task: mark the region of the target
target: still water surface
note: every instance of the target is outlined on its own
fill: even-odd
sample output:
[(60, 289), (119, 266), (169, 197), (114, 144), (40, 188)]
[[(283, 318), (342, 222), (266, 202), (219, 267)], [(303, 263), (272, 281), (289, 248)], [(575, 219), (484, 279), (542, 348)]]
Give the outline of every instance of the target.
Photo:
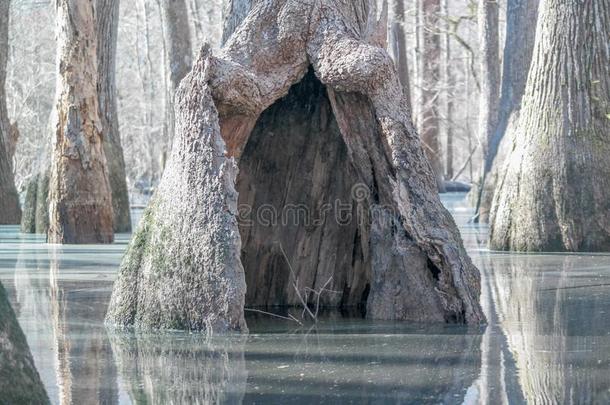
[(486, 228), (466, 224), (470, 214), (462, 195), (447, 195), (443, 199), (456, 218), (469, 251), (483, 275), (482, 301), (490, 324), (486, 327), (473, 327), (375, 322), (329, 314), (314, 328), (300, 327), (293, 323), (257, 316), (249, 316), (250, 336), (206, 337), (197, 334), (177, 333), (136, 334), (107, 331), (102, 324), (115, 273), (130, 236), (120, 234), (116, 243), (109, 246), (49, 246), (41, 237), (19, 234), (16, 227), (0, 227), (0, 276), (26, 336), (41, 378), (53, 403), (92, 404), (168, 403), (181, 404), (236, 403), (259, 404), (344, 403), (444, 403), (448, 404), (557, 403), (610, 403), (610, 255), (507, 254), (490, 252), (485, 248)]

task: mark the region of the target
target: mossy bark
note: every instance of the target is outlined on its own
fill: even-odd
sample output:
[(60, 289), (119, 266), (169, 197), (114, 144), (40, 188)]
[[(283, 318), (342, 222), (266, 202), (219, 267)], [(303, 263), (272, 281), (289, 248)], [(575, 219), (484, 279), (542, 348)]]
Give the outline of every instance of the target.
[(25, 337), (19, 325), (4, 288), (0, 282), (0, 404), (10, 405), (15, 404), (46, 404), (50, 403), (33, 360)]

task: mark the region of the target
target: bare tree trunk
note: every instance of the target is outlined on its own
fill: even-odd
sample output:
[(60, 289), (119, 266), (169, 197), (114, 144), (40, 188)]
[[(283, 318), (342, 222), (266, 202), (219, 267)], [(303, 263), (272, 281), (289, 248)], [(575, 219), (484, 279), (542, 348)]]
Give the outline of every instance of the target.
[(131, 223), (129, 198), (126, 180), (125, 165), (119, 129), (116, 93), (116, 78), (115, 74), (116, 62), (116, 54), (119, 14), (119, 0), (96, 0), (97, 35), (98, 81), (98, 97), (102, 127), (104, 151), (107, 160), (108, 176), (112, 193), (112, 197), (114, 217), (114, 232), (131, 232)]
[(0, 334), (1, 338), (0, 343), (0, 377), (0, 402), (7, 404), (50, 404), (49, 400), (37, 370), (25, 337), (7, 297), (4, 287), (0, 284)]
[(444, 50), (442, 60), (442, 78), (444, 98), (444, 130), (446, 142), (445, 167), (445, 176), (448, 181), (452, 180), (454, 176), (454, 171), (453, 128), (453, 115), (454, 105), (453, 100), (455, 96), (454, 91), (454, 78), (452, 73), (451, 58), (451, 28), (448, 3), (448, 0), (441, 0), (441, 13), (445, 21), (444, 28), (445, 32), (443, 36), (443, 45)]
[(49, 222), (48, 239), (50, 243), (110, 243), (114, 239), (112, 198), (103, 145), (102, 122), (99, 117), (97, 40), (95, 27), (94, 0), (57, 0), (58, 75), (56, 107), (56, 125), (54, 137), (49, 190)]
[[(456, 226), (438, 198), (436, 179), (412, 124), (394, 63), (385, 50), (377, 45), (379, 27), (371, 0), (344, 3), (331, 0), (298, 2), (274, 0), (256, 3), (238, 31), (215, 57), (206, 45), (178, 93), (177, 138), (164, 176), (145, 214), (119, 270), (107, 316), (109, 325), (147, 329), (177, 328), (212, 331), (245, 330), (246, 280), (260, 270), (283, 277), (277, 289), (284, 292), (298, 290), (302, 298), (309, 288), (319, 291), (325, 286), (340, 291), (340, 297), (330, 300), (340, 306), (360, 300), (366, 307), (367, 318), (380, 319), (479, 323), (484, 317), (478, 302), (480, 279), (465, 251)], [(319, 207), (319, 203), (330, 202), (336, 191), (354, 216), (341, 228), (342, 210), (329, 211), (316, 221), (292, 225), (266, 217), (262, 209), (290, 187), (289, 176), (303, 192), (297, 202), (306, 207)], [(312, 131), (296, 131), (293, 142), (300, 142), (307, 133), (320, 137), (329, 148), (311, 147), (318, 153), (294, 155), (281, 147), (294, 122), (306, 127), (310, 122)], [(265, 242), (258, 237), (244, 238), (249, 223), (237, 223), (243, 207), (251, 209), (258, 226), (270, 219)], [(271, 175), (278, 183), (270, 195), (263, 189), (239, 196), (235, 188), (236, 180), (240, 188), (269, 184)], [(266, 268), (253, 267), (248, 256), (258, 246), (268, 259)], [(238, 167), (249, 161), (259, 168), (261, 177), (246, 170), (237, 178)], [(351, 166), (338, 159), (338, 173), (325, 170), (335, 156), (347, 156)], [(291, 305), (291, 297), (279, 292), (275, 305)], [(303, 97), (290, 97), (300, 91), (316, 102), (303, 109)], [(308, 257), (319, 257), (319, 262), (307, 267), (300, 264)], [(322, 235), (320, 228), (331, 230), (318, 245), (313, 235)], [(351, 243), (340, 236), (345, 229), (355, 236)], [(269, 284), (256, 283), (248, 289), (263, 289)], [(342, 240), (351, 247), (346, 249), (333, 243)], [(275, 123), (271, 131), (265, 131), (267, 121)], [(285, 117), (284, 125), (278, 125), (277, 115)], [(255, 196), (244, 207), (245, 196)], [(327, 187), (335, 181), (341, 188)], [(291, 207), (284, 205), (278, 215)], [(310, 294), (305, 303), (313, 302)]]
[(224, 45), (237, 28), (246, 17), (251, 9), (253, 0), (226, 0), (223, 12), (223, 31), (221, 44)]
[(421, 89), (420, 108), (421, 116), (418, 124), (426, 155), (430, 161), (436, 177), (439, 190), (443, 189), (441, 153), (439, 133), (440, 129), (440, 115), (439, 84), (441, 80), (441, 56), (440, 11), (440, 0), (421, 0), (421, 7), (418, 11), (421, 15), (421, 46), (420, 61)]
[(391, 35), (389, 48), (392, 56), (396, 64), (399, 77), (402, 86), (405, 93), (405, 97), (408, 102), (408, 108), (410, 109), (411, 105), (410, 84), (408, 64), (408, 50), (406, 40), (406, 17), (404, 4), (404, 0), (391, 0), (391, 4), (392, 22), (390, 28)]
[(167, 113), (167, 129), (169, 137), (168, 143), (164, 151), (163, 162), (165, 159), (173, 141), (175, 129), (174, 115), (175, 93), (181, 81), (191, 69), (192, 63), (192, 48), (188, 22), (189, 18), (186, 0), (162, 0), (163, 21), (165, 28), (165, 33), (167, 40), (166, 49), (169, 66), (170, 86)]
[(500, 177), (492, 207), (490, 237), (492, 248), (504, 250), (535, 251), (608, 251), (610, 246), (610, 121), (607, 114), (610, 103), (610, 58), (608, 52), (608, 38), (610, 34), (610, 0), (596, 0), (577, 2), (567, 0), (542, 0), (532, 62), (517, 126), (513, 138), (514, 146)]
[(480, 201), (477, 211), (481, 222), (488, 222), (491, 206), (499, 172), (512, 142), (504, 137), (505, 133), (513, 131), (518, 120), (520, 108), (530, 66), (536, 31), (538, 12), (539, 0), (508, 0), (507, 7), (506, 41), (504, 49), (502, 82), (498, 121), (488, 145), (483, 172), (482, 188), (477, 191), (482, 194), (477, 197)]
[(485, 155), (498, 120), (500, 80), (499, 39), (499, 8), (497, 0), (479, 0), (478, 11), (480, 68), (481, 84), (481, 93), (479, 101), (479, 118), (478, 131), (481, 141), (486, 145), (485, 150)]
[(8, 58), (8, 32), (10, 5), (10, 1), (5, 0), (0, 3), (0, 224), (19, 224), (21, 219), (21, 211), (18, 194), (15, 186), (12, 165), (12, 157), (10, 153), (11, 145), (11, 138), (9, 133), (10, 127), (7, 110), (5, 89), (6, 69)]

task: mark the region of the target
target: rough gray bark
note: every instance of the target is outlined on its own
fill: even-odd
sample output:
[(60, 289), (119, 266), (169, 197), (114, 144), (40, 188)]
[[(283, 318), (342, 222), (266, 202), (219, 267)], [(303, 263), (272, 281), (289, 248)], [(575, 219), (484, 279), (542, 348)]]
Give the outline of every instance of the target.
[(531, 62), (536, 32), (536, 26), (538, 15), (539, 0), (508, 0), (507, 8), (506, 38), (503, 55), (503, 69), (498, 121), (487, 146), (487, 153), (485, 157), (483, 170), (482, 189), (477, 188), (479, 204), (477, 211), (481, 222), (488, 222), (491, 206), (499, 172), (510, 147), (512, 143), (504, 135), (513, 131), (518, 119), (523, 95)]
[(0, 404), (50, 404), (49, 400), (33, 360), (25, 337), (20, 327), (13, 310), (8, 300), (4, 287), (0, 284)]
[(579, 2), (568, 0), (544, 0), (541, 4), (532, 62), (517, 126), (511, 139), (514, 143), (500, 177), (492, 206), (490, 236), (492, 248), (504, 250), (543, 251), (608, 251), (610, 246), (610, 147), (608, 110), (610, 103), (610, 62), (607, 40), (610, 34), (610, 2), (606, 0)]
[[(108, 312), (107, 323), (121, 327), (202, 329), (208, 331), (246, 330), (243, 314), (246, 297), (246, 279), (259, 269), (249, 267), (258, 261), (247, 255), (258, 245), (271, 261), (268, 272), (287, 265), (279, 263), (277, 242), (288, 241), (289, 263), (305, 263), (307, 255), (319, 253), (319, 263), (301, 266), (303, 284), (295, 283), (303, 291), (323, 285), (327, 275), (342, 281), (341, 300), (366, 299), (367, 317), (381, 319), (479, 323), (484, 319), (478, 300), (480, 277), (467, 255), (454, 222), (440, 202), (435, 179), (409, 115), (394, 63), (380, 43), (380, 30), (372, 3), (364, 0), (348, 5), (331, 0), (313, 1), (274, 0), (256, 3), (245, 21), (216, 56), (206, 46), (179, 90), (177, 113), (177, 138), (166, 172), (121, 265)], [(329, 184), (339, 184), (342, 201), (356, 200), (366, 220), (345, 227), (354, 235), (351, 252), (361, 253), (354, 266), (363, 265), (362, 277), (368, 276), (369, 294), (360, 294), (359, 281), (341, 279), (345, 273), (359, 274), (339, 253), (350, 251), (339, 246), (312, 247), (316, 237), (287, 225), (268, 230), (265, 242), (257, 237), (241, 240), (238, 222), (238, 195), (234, 187), (238, 165), (249, 163), (277, 181), (271, 192), (277, 195), (290, 186), (285, 177), (311, 177), (311, 181), (294, 181), (303, 192), (300, 203), (310, 206), (331, 197)], [(314, 141), (329, 147), (292, 157), (274, 142), (284, 142), (291, 125), (278, 125), (277, 115), (285, 112), (286, 123), (306, 116), (310, 124), (302, 124), (286, 148), (294, 148), (311, 128)], [(283, 273), (284, 281), (277, 283), (279, 306), (292, 304), (284, 293), (295, 280)], [(311, 174), (300, 170), (289, 172), (291, 158), (310, 164), (314, 156), (318, 166)], [(248, 179), (244, 169), (239, 187), (269, 187), (270, 178)], [(356, 176), (341, 162), (336, 162), (340, 175), (324, 169), (345, 152)], [(323, 221), (308, 230), (320, 236), (319, 226), (338, 231), (336, 225)], [(265, 196), (254, 189), (254, 211)], [(304, 109), (302, 91), (315, 103)], [(323, 235), (324, 240), (343, 241), (338, 235)], [(256, 283), (248, 289), (267, 288)], [(248, 144), (260, 141), (260, 149)], [(357, 177), (357, 188), (349, 188)], [(311, 66), (316, 77), (307, 73)], [(281, 171), (272, 167), (282, 163)]]
[(19, 224), (21, 219), (21, 210), (19, 202), (19, 197), (14, 182), (14, 178), (12, 168), (12, 157), (10, 151), (11, 147), (10, 126), (7, 109), (5, 89), (6, 69), (8, 58), (8, 29), (9, 21), (10, 1), (4, 0), (0, 4), (0, 224)]
[(107, 161), (108, 177), (111, 186), (114, 218), (114, 232), (131, 232), (130, 205), (126, 179), (124, 158), (119, 129), (116, 93), (116, 53), (119, 17), (119, 0), (96, 0), (97, 44), (98, 76), (98, 98), (102, 128), (104, 152)]
[(431, 164), (437, 179), (438, 189), (442, 191), (443, 187), (441, 154), (439, 134), (440, 130), (440, 103), (438, 99), (439, 87), (441, 80), (441, 62), (440, 7), (440, 0), (421, 0), (418, 10), (422, 27), (420, 31), (420, 48), (419, 69), (421, 94), (419, 111), (421, 115), (418, 121), (418, 126), (426, 154)]
[(226, 0), (223, 12), (224, 17), (223, 26), (223, 30), (221, 43), (223, 46), (248, 14), (252, 6), (253, 0)]
[(396, 64), (399, 77), (408, 104), (409, 110), (411, 105), (410, 82), (408, 64), (408, 52), (406, 38), (406, 17), (404, 0), (391, 0), (391, 15), (392, 17), (390, 29), (390, 52)]
[(97, 41), (94, 12), (94, 0), (57, 0), (58, 75), (54, 133), (49, 186), (49, 222), (48, 239), (50, 243), (110, 243), (114, 239), (112, 198), (103, 145), (102, 122), (99, 118)]

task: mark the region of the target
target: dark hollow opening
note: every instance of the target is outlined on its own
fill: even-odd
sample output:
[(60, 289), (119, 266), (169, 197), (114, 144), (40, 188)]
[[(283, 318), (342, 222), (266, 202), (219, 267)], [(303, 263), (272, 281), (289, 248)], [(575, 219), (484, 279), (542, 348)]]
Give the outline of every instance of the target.
[(311, 69), (303, 80), (291, 88), (288, 95), (279, 100), (262, 114), (250, 136), (239, 163), (240, 170), (237, 182), (240, 210), (239, 218), (242, 241), (241, 259), (245, 270), (247, 288), (246, 307), (301, 306), (299, 295), (311, 306), (317, 305), (319, 292), (320, 307), (356, 308), (365, 306), (370, 286), (370, 260), (368, 250), (369, 225), (357, 214), (365, 208), (351, 196), (359, 177), (351, 163), (325, 88)]

